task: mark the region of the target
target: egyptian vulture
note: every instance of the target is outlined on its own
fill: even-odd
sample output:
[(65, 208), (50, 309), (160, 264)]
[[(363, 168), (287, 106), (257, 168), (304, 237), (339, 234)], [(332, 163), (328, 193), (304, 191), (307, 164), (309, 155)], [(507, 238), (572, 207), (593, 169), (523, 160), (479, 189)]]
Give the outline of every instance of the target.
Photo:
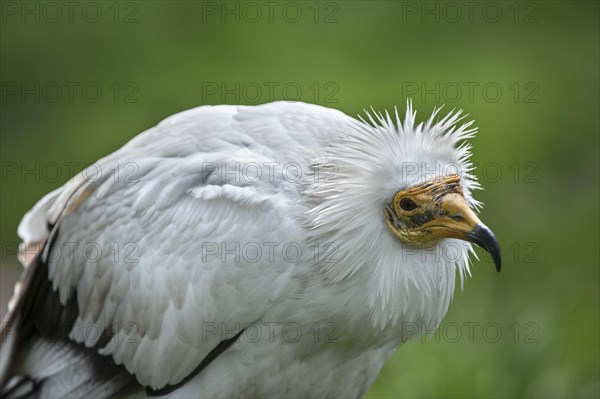
[(407, 340), (435, 328), (446, 314), (458, 274), (461, 282), (469, 272), (469, 258), (473, 242), (490, 253), (499, 272), (502, 257), (497, 239), (475, 214), (480, 204), (471, 194), (479, 186), (472, 173), (468, 140), (476, 131), (458, 111), (417, 124), (410, 102), (403, 121), (397, 116), (373, 111), (356, 120), (337, 110), (298, 102), (276, 102), (257, 106), (202, 106), (171, 116), (81, 172), (63, 186), (43, 197), (24, 217), (17, 230), (23, 241), (19, 256), (25, 267), (2, 328), (0, 384), (2, 397), (304, 397), (361, 397), (367, 392), (388, 357)]

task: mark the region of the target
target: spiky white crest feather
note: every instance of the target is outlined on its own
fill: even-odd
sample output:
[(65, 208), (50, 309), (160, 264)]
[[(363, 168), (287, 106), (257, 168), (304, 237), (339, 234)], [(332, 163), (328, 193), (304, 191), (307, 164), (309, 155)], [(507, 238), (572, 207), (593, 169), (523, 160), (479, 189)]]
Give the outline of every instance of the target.
[[(424, 323), (430, 327), (439, 322), (446, 311), (454, 289), (454, 279), (457, 270), (462, 283), (469, 270), (469, 253), (474, 251), (470, 243), (454, 239), (444, 239), (433, 249), (409, 247), (391, 235), (384, 220), (383, 205), (399, 191), (424, 181), (459, 173), (461, 187), (469, 204), (476, 209), (481, 204), (471, 196), (471, 191), (480, 188), (472, 171), (470, 145), (464, 141), (473, 137), (476, 132), (472, 121), (459, 124), (465, 117), (461, 111), (452, 111), (436, 122), (438, 107), (427, 121), (415, 125), (416, 114), (409, 100), (403, 123), (395, 109), (396, 125), (388, 113), (366, 112), (367, 122), (362, 118), (340, 137), (339, 141), (331, 144), (313, 168), (334, 168), (335, 176), (325, 180), (310, 177), (306, 193), (315, 206), (308, 211), (311, 239), (316, 243), (333, 242), (338, 251), (336, 261), (321, 263), (322, 271), (331, 285), (353, 277), (354, 282), (363, 278), (375, 280), (373, 284), (364, 284), (365, 287), (376, 287), (369, 295), (373, 323), (381, 328), (401, 320), (415, 320), (431, 315)], [(430, 299), (441, 298), (439, 303)]]

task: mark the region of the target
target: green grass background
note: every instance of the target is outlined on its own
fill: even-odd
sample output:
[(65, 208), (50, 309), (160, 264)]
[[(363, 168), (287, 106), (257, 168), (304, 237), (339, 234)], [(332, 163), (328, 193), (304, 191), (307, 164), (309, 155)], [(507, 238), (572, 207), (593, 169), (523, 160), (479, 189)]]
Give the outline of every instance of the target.
[[(390, 109), (397, 104), (403, 113), (409, 93), (422, 119), (437, 105), (467, 110), (481, 131), (474, 141), (474, 160), (484, 166), (478, 172), (486, 189), (476, 195), (486, 204), (481, 217), (496, 233), (504, 250), (504, 268), (499, 276), (486, 258), (478, 263), (462, 294), (458, 289), (441, 331), (430, 342), (409, 342), (391, 357), (367, 397), (599, 397), (599, 3), (595, 1), (474, 2), (472, 15), (466, 2), (455, 2), (454, 9), (442, 2), (353, 1), (276, 3), (271, 22), (265, 2), (256, 2), (263, 15), (256, 21), (255, 9), (237, 2), (141, 1), (137, 2), (96, 2), (83, 14), (84, 1), (74, 10), (72, 22), (63, 5), (60, 19), (41, 2), (4, 2), (0, 30), (2, 95), (0, 124), (3, 173), (1, 193), (2, 289), (4, 298), (11, 291), (16, 261), (8, 246), (17, 241), (16, 227), (22, 215), (44, 194), (69, 179), (67, 162), (76, 162), (82, 168), (122, 145), (126, 140), (175, 112), (203, 104), (264, 102), (285, 97), (296, 99), (294, 88), (301, 87), (301, 100), (328, 105), (353, 115), (370, 106)], [(102, 87), (102, 96), (94, 103), (86, 100), (80, 89), (90, 82)], [(8, 168), (34, 167), (37, 161), (42, 177), (13, 175)], [(71, 100), (66, 91), (54, 102), (53, 83), (65, 88), (68, 81), (78, 85)], [(205, 92), (214, 86), (234, 87), (240, 85), (239, 101), (233, 94)], [(40, 101), (20, 89), (33, 87), (40, 83)], [(240, 15), (219, 15), (224, 6)], [(91, 21), (97, 8), (103, 12), (97, 23)], [(60, 165), (60, 176), (54, 178), (53, 163)], [(303, 12), (297, 23), (293, 11)], [(218, 15), (206, 14), (216, 6)], [(27, 6), (34, 14), (21, 14)], [(468, 84), (475, 88), (470, 98)]]

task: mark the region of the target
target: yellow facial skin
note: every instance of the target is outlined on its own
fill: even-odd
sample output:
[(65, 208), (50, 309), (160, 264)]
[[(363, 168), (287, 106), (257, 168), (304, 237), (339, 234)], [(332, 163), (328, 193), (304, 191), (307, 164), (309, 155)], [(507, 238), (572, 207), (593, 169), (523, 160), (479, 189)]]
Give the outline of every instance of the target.
[(387, 203), (384, 210), (388, 227), (393, 234), (406, 244), (414, 246), (431, 246), (444, 238), (455, 238), (476, 243), (482, 247), (491, 254), (499, 272), (501, 263), (500, 247), (493, 233), (484, 225), (470, 208), (460, 186), (460, 176), (452, 175), (435, 180), (423, 183), (398, 192), (391, 201)]

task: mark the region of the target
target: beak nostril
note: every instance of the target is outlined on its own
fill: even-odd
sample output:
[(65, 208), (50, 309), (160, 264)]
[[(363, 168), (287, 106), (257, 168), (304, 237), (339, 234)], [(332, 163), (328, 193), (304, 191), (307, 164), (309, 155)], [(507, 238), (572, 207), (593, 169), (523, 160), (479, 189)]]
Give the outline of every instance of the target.
[(458, 222), (465, 222), (465, 220), (463, 216), (459, 215), (455, 215), (451, 216), (452, 219)]

